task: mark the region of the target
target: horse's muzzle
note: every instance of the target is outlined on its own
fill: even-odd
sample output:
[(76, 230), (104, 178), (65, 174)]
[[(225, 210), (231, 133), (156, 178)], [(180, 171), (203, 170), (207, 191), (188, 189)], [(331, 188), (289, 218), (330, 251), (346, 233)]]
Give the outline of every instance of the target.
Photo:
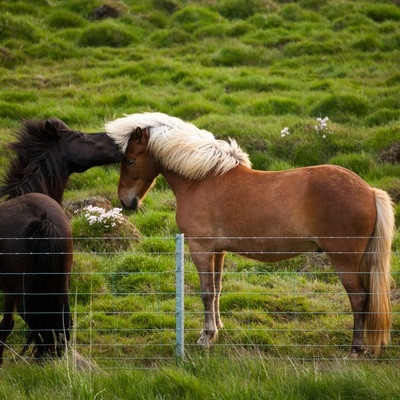
[(122, 199), (120, 199), (120, 202), (122, 206), (125, 210), (133, 211), (137, 210), (140, 205), (140, 200), (137, 198), (139, 197), (133, 197), (131, 201), (130, 202), (126, 202)]

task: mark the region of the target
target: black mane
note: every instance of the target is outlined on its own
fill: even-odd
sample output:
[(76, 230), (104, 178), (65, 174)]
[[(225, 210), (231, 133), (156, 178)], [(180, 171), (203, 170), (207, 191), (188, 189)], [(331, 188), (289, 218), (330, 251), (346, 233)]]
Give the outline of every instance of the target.
[[(9, 144), (9, 148), (15, 152), (4, 178), (4, 184), (0, 186), (0, 197), (14, 198), (27, 193), (36, 192), (44, 193), (55, 199), (59, 198), (60, 183), (64, 180), (57, 155), (51, 148), (59, 138), (57, 130), (68, 130), (68, 127), (60, 120), (54, 118), (49, 120), (25, 120), (21, 129), (15, 133), (16, 141)], [(49, 121), (54, 129), (48, 129)]]

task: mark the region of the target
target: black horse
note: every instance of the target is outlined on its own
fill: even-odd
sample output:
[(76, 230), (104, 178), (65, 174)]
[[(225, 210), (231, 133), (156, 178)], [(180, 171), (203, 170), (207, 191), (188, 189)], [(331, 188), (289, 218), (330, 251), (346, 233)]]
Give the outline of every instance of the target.
[(13, 198), (28, 193), (36, 192), (46, 194), (61, 204), (64, 191), (70, 175), (74, 173), (81, 173), (92, 167), (120, 162), (124, 156), (106, 133), (84, 133), (70, 129), (64, 122), (55, 118), (47, 120), (26, 120), (21, 129), (16, 134), (16, 141), (8, 146), (16, 153), (5, 176), (5, 184), (0, 187), (0, 197)]
[(72, 130), (63, 122), (57, 119), (44, 120), (26, 120), (21, 129), (16, 134), (16, 141), (9, 145), (15, 154), (5, 175), (5, 184), (0, 187), (0, 197), (5, 197), (6, 201), (0, 203), (0, 288), (4, 293), (4, 314), (0, 326), (0, 363), (2, 362), (4, 345), (14, 326), (13, 314), (15, 309), (28, 325), (29, 331), (24, 351), (34, 342), (34, 357), (40, 359), (46, 356), (61, 355), (64, 342), (68, 342), (72, 325), (68, 298), (73, 249), (71, 226), (63, 210), (60, 205), (69, 176), (75, 172), (83, 172), (92, 167), (118, 162), (122, 159), (122, 155), (113, 142), (105, 133), (88, 134)]
[(14, 326), (14, 318), (13, 313), (15, 309), (28, 325), (30, 330), (25, 350), (31, 342), (35, 342), (34, 355), (37, 360), (47, 356), (61, 355), (63, 346), (69, 339), (69, 332), (72, 325), (68, 300), (69, 278), (72, 267), (72, 258), (73, 246), (71, 226), (62, 208), (56, 201), (45, 195), (38, 193), (30, 193), (13, 199), (0, 203), (0, 289), (5, 293), (4, 300), (4, 315), (0, 325), (0, 361), (1, 363), (6, 340)]

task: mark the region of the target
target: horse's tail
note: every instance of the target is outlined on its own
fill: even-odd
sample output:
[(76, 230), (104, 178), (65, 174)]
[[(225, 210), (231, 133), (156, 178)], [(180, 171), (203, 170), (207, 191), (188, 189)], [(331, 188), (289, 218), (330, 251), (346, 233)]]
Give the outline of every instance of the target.
[(65, 272), (65, 248), (64, 241), (70, 239), (61, 237), (55, 224), (48, 219), (45, 214), (41, 218), (35, 219), (28, 225), (25, 232), (25, 236), (29, 243), (28, 247), (34, 258), (36, 267), (35, 272), (41, 272), (36, 276), (46, 281), (54, 275), (46, 276), (46, 273), (56, 273), (54, 274)]
[(29, 283), (27, 290), (29, 308), (26, 316), (26, 320), (35, 338), (36, 346), (40, 344), (54, 346), (54, 336), (65, 335), (67, 342), (69, 338), (69, 332), (72, 326), (68, 296), (70, 273), (72, 262), (72, 239), (69, 224), (58, 227), (44, 215), (40, 218), (36, 219), (29, 224), (26, 231), (27, 246), (32, 257), (32, 264), (35, 269), (28, 279)]
[(364, 284), (369, 293), (366, 317), (365, 320), (365, 341), (372, 355), (378, 355), (382, 345), (388, 345), (390, 338), (390, 331), (392, 323), (390, 297), (391, 281), (391, 247), (395, 229), (395, 221), (393, 205), (389, 195), (385, 191), (374, 188), (375, 200), (377, 215), (375, 230), (363, 256), (361, 268), (363, 275)]

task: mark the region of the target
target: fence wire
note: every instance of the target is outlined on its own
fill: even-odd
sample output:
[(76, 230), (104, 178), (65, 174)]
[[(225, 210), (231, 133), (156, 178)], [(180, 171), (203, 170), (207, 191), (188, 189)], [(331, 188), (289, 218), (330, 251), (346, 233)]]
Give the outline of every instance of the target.
[[(187, 247), (183, 248), (184, 278), (181, 284), (177, 285), (176, 278), (177, 262), (174, 237), (142, 238), (139, 245), (111, 252), (109, 246), (101, 247), (108, 238), (75, 238), (74, 264), (69, 295), (73, 324), (70, 343), (76, 353), (105, 369), (126, 368), (153, 368), (177, 362), (177, 338), (182, 334), (181, 349), (188, 357), (199, 354), (211, 354), (216, 357), (235, 359), (245, 356), (298, 360), (331, 360), (345, 357), (351, 345), (353, 316), (347, 294), (324, 253), (305, 253), (293, 258), (275, 263), (264, 263), (241, 257), (245, 252), (226, 255), (220, 304), (223, 327), (219, 331), (218, 339), (210, 349), (203, 349), (197, 343), (203, 324), (204, 315), (198, 274)], [(393, 324), (390, 343), (380, 354), (378, 361), (395, 362), (400, 361), (400, 292), (396, 284), (400, 282), (400, 254), (395, 247), (392, 256), (392, 271), (393, 285), (391, 293)], [(30, 331), (21, 317), (17, 316), (15, 326), (7, 341), (3, 356), (4, 364), (20, 360), (19, 354)], [(176, 317), (177, 287), (183, 287), (182, 300), (184, 315), (184, 326), (178, 326)], [(0, 279), (19, 272), (0, 272)], [(94, 250), (90, 248), (95, 240), (101, 246)], [(23, 360), (30, 362), (31, 354), (27, 353)], [(4, 314), (4, 302), (0, 301), (1, 313)], [(111, 238), (115, 243), (119, 238)], [(398, 243), (399, 236), (393, 242)]]

